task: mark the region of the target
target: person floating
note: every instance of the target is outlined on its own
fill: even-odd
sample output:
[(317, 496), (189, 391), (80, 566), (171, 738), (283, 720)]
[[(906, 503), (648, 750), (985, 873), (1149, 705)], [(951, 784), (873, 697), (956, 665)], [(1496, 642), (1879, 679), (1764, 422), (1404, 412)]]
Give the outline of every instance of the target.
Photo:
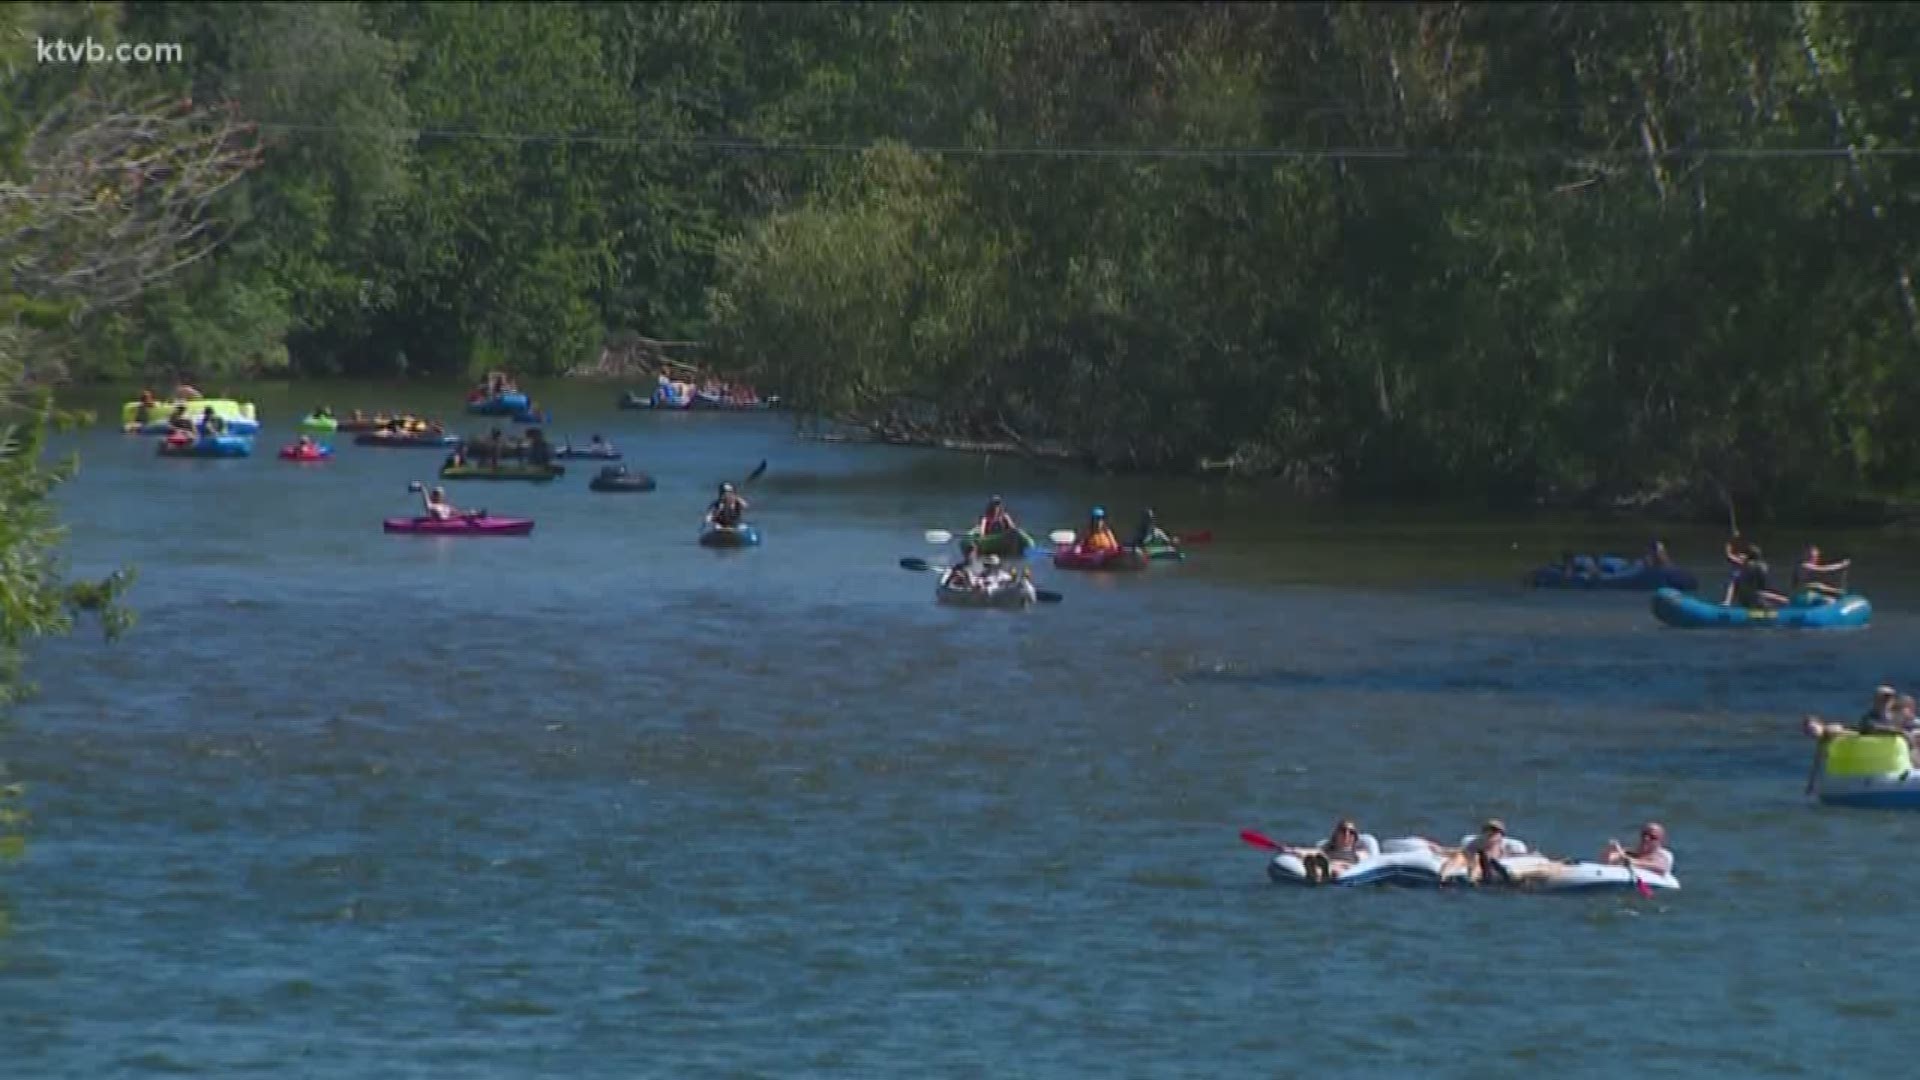
[(1796, 594), (1811, 592), (1826, 598), (1834, 598), (1845, 595), (1844, 589), (1831, 585), (1819, 579), (1821, 575), (1838, 572), (1844, 572), (1850, 568), (1851, 560), (1845, 559), (1829, 564), (1821, 564), (1821, 549), (1816, 545), (1809, 545), (1793, 574), (1793, 589)]
[(1490, 876), (1505, 877), (1505, 870), (1497, 868), (1497, 860), (1527, 854), (1525, 845), (1508, 837), (1503, 820), (1492, 818), (1484, 822), (1478, 834), (1470, 839), (1458, 850), (1450, 850), (1430, 842), (1436, 853), (1443, 857), (1441, 876), (1444, 881), (1455, 865), (1465, 869), (1470, 881), (1477, 883), (1485, 880)]
[(168, 421), (168, 426), (175, 432), (192, 432), (196, 426), (188, 414), (187, 405), (177, 405)]
[(709, 526), (727, 529), (735, 529), (739, 527), (749, 504), (737, 492), (731, 483), (721, 483), (716, 500), (707, 509), (706, 522)]
[(1665, 847), (1666, 831), (1659, 822), (1648, 822), (1641, 827), (1638, 844), (1631, 850), (1627, 849), (1616, 840), (1610, 840), (1601, 860), (1610, 865), (1630, 865), (1636, 869), (1671, 876), (1674, 866), (1673, 853)]
[(1283, 850), (1301, 859), (1309, 883), (1331, 880), (1334, 862), (1342, 863), (1344, 869), (1365, 858), (1379, 857), (1381, 850), (1378, 840), (1371, 835), (1362, 833), (1352, 819), (1343, 818), (1335, 823), (1327, 839), (1312, 847), (1283, 846)]
[(1648, 567), (1657, 568), (1671, 568), (1674, 564), (1672, 559), (1663, 541), (1656, 538), (1650, 542), (1644, 561)]
[(1087, 533), (1078, 546), (1081, 551), (1087, 553), (1120, 551), (1120, 545), (1107, 522), (1105, 509), (1096, 506), (1092, 511)]
[(202, 438), (206, 438), (218, 435), (224, 430), (224, 423), (214, 412), (211, 406), (203, 408), (203, 413), (197, 427), (197, 432)]

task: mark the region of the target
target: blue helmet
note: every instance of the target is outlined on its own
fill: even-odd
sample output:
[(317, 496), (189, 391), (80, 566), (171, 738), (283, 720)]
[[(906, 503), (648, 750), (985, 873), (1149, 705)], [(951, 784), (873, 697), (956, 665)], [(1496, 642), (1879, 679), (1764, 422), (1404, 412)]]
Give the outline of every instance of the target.
[(1097, 519), (1099, 518), (1103, 518), (1107, 515), (1103, 507), (1095, 507), (1092, 511), (1092, 517)]

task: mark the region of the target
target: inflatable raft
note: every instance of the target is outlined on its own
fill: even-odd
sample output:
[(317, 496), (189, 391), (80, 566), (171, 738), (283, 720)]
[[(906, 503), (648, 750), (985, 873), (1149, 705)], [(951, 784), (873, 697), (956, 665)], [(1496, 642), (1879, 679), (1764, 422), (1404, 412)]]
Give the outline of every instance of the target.
[(528, 395), (523, 392), (507, 391), (490, 397), (476, 394), (468, 398), (467, 406), (469, 413), (480, 415), (513, 416), (526, 413), (531, 405)]
[(320, 461), (329, 459), (332, 455), (332, 450), (330, 446), (317, 443), (304, 448), (296, 444), (282, 447), (279, 452), (279, 458), (296, 461)]
[(361, 434), (355, 438), (355, 445), (394, 448), (443, 448), (457, 444), (459, 440), (453, 435), (412, 434), (396, 435), (381, 433)]
[[(1365, 857), (1351, 864), (1334, 863), (1328, 885), (1356, 887), (1372, 885), (1437, 888), (1442, 885), (1443, 860), (1425, 841), (1418, 838), (1403, 838), (1384, 842), (1378, 855)], [(1268, 878), (1278, 884), (1309, 885), (1317, 883), (1310, 880), (1303, 859), (1290, 852), (1282, 852), (1273, 856), (1267, 867)]]
[(1525, 891), (1552, 892), (1638, 892), (1637, 881), (1656, 891), (1671, 891), (1680, 889), (1680, 883), (1671, 875), (1643, 869), (1630, 869), (1624, 866), (1589, 862), (1564, 862), (1537, 855), (1528, 855), (1496, 860), (1510, 879), (1501, 886)]
[(1920, 809), (1920, 774), (1916, 774), (1907, 740), (1901, 736), (1881, 734), (1842, 735), (1828, 743), (1825, 761), (1817, 780), (1817, 797), (1823, 805), (1880, 809)]
[[(216, 417), (232, 425), (239, 421), (256, 431), (259, 426), (254, 404), (230, 399), (203, 398), (194, 400), (179, 400), (153, 403), (147, 406), (148, 412), (146, 423), (159, 422), (163, 423), (178, 409), (184, 407), (189, 417), (197, 422), (209, 408)], [(122, 427), (130, 430), (142, 426), (138, 416), (142, 406), (139, 401), (124, 403), (122, 409)]]
[(1113, 551), (1087, 552), (1075, 547), (1056, 550), (1053, 561), (1057, 569), (1097, 571), (1133, 571), (1144, 570), (1155, 560), (1184, 560), (1185, 553), (1173, 545), (1156, 544), (1143, 547), (1124, 547)]
[(702, 546), (713, 547), (741, 547), (758, 545), (761, 541), (761, 537), (756, 527), (745, 523), (737, 527), (729, 528), (717, 526), (703, 528), (699, 537), (699, 542)]
[(656, 481), (647, 473), (629, 473), (623, 468), (609, 466), (603, 469), (589, 482), (589, 489), (598, 492), (650, 492), (656, 489)]
[(503, 465), (498, 468), (468, 464), (442, 467), (438, 474), (442, 480), (471, 480), (549, 482), (565, 474), (565, 466)]
[(383, 521), (383, 531), (390, 534), (397, 533), (431, 535), (476, 536), (522, 536), (530, 534), (534, 526), (533, 519), (502, 517), (477, 514), (445, 520), (424, 517), (416, 518), (388, 518)]
[(169, 439), (160, 441), (157, 445), (157, 455), (164, 457), (249, 457), (252, 450), (252, 439), (243, 436), (233, 435), (216, 435), (189, 441)]
[(951, 587), (943, 583), (937, 586), (935, 592), (937, 602), (948, 605), (979, 608), (1023, 609), (1037, 603), (1037, 589), (1023, 574), (1019, 579), (1000, 581), (988, 586), (976, 588)]
[(1851, 594), (1837, 598), (1821, 598), (1808, 592), (1795, 596), (1790, 604), (1779, 608), (1749, 609), (1718, 604), (1668, 588), (1660, 588), (1652, 599), (1653, 614), (1664, 624), (1679, 628), (1744, 628), (1835, 629), (1867, 626), (1871, 618), (1871, 603), (1864, 597)]
[(996, 556), (1003, 558), (1021, 558), (1036, 545), (1032, 536), (1022, 530), (1003, 531), (982, 535), (975, 529), (966, 533), (966, 539), (973, 541), (981, 557)]
[(1683, 592), (1692, 592), (1699, 586), (1695, 574), (1678, 567), (1655, 567), (1642, 560), (1630, 560), (1615, 556), (1603, 556), (1599, 560), (1589, 560), (1589, 566), (1571, 570), (1563, 566), (1553, 565), (1538, 568), (1529, 575), (1528, 582), (1530, 587), (1615, 590), (1646, 590), (1670, 588)]

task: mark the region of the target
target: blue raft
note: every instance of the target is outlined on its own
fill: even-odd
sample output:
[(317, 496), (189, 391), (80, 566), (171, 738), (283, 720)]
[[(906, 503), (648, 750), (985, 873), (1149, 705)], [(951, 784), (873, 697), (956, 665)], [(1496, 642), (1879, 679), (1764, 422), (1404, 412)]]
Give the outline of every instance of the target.
[(1532, 587), (1645, 591), (1652, 589), (1668, 588), (1690, 593), (1699, 587), (1696, 576), (1682, 567), (1653, 567), (1642, 560), (1630, 560), (1615, 556), (1604, 556), (1596, 561), (1589, 561), (1592, 570), (1586, 573), (1556, 565), (1544, 566), (1533, 571), (1527, 580)]
[(531, 403), (528, 395), (523, 392), (509, 391), (478, 400), (473, 400), (468, 403), (468, 413), (480, 415), (515, 416), (527, 413)]
[(1837, 598), (1822, 598), (1810, 593), (1797, 594), (1789, 605), (1777, 608), (1751, 609), (1713, 603), (1671, 588), (1661, 588), (1652, 599), (1653, 614), (1664, 624), (1680, 628), (1738, 628), (1835, 629), (1867, 626), (1871, 618), (1871, 603), (1864, 597), (1851, 594)]

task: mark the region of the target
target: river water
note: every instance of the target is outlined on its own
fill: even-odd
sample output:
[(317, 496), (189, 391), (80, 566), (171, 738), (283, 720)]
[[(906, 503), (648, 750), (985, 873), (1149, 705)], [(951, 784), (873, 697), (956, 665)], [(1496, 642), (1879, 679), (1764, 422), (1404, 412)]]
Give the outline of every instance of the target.
[[(1517, 586), (1524, 568), (1582, 540), (1632, 545), (1644, 536), (1561, 521), (1299, 506), (1214, 486), (1100, 478), (945, 453), (800, 442), (782, 417), (617, 413), (604, 386), (555, 391), (556, 435), (607, 434), (661, 483), (653, 494), (590, 494), (588, 461), (555, 484), (449, 484), (457, 502), (539, 520), (528, 539), (458, 540), (382, 535), (380, 518), (409, 513), (439, 454), (353, 447), (316, 466), (273, 459), (304, 399), (261, 386), (261, 456), (239, 461), (169, 461), (105, 423), (63, 438), (84, 469), (61, 496), (79, 572), (136, 564), (138, 627), (113, 646), (87, 633), (34, 650), (39, 689), (0, 739), (33, 817), (24, 857), (0, 865), (0, 1050), (10, 1076), (256, 1075), (334, 1077), (1528, 1075), (1819, 1076), (1903, 1070), (1917, 816), (1820, 810), (1800, 797), (1810, 748), (1795, 727), (1804, 711), (1852, 717), (1875, 682), (1910, 680), (1917, 578), (1873, 537), (1821, 537), (1861, 561), (1853, 582), (1877, 602), (1867, 632), (1751, 635), (1660, 630), (1643, 595), (1534, 594)], [(1588, 857), (1650, 816), (1667, 823), (1685, 891), (1653, 898), (1280, 889), (1238, 829), (1311, 842), (1341, 813), (1380, 836), (1459, 837), (1490, 813), (1545, 850)], [(1216, 533), (1186, 564), (1113, 577), (1037, 571), (1066, 600), (1021, 613), (944, 609), (901, 556), (941, 557), (922, 531), (961, 528), (995, 491), (1036, 531), (1077, 525), (1093, 499), (1123, 520), (1150, 498), (1174, 528)], [(766, 545), (723, 553), (693, 543), (712, 485), (770, 467), (747, 492)], [(328, 385), (334, 407), (424, 406), (457, 413), (457, 387)], [(1671, 532), (1674, 551), (1718, 587), (1716, 535)], [(1779, 561), (1807, 537), (1764, 537)]]

